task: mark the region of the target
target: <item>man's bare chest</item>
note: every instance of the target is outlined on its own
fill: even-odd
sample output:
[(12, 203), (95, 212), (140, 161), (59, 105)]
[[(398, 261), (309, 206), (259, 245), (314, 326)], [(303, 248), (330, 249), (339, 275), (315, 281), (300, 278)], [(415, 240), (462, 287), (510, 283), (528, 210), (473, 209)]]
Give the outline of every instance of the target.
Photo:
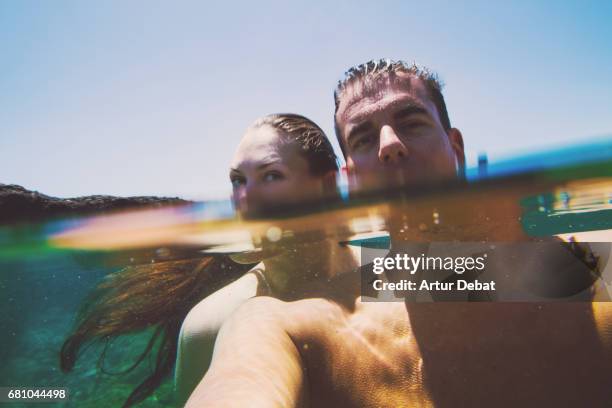
[(331, 316), (320, 322), (321, 326), (314, 336), (301, 342), (299, 346), (306, 365), (312, 406), (337, 406), (376, 407), (412, 405), (418, 402), (420, 406), (426, 406), (427, 397), (423, 388), (422, 375), (422, 363), (418, 349), (410, 330), (406, 312), (402, 304), (379, 304), (375, 305), (361, 305), (352, 313), (344, 313)]

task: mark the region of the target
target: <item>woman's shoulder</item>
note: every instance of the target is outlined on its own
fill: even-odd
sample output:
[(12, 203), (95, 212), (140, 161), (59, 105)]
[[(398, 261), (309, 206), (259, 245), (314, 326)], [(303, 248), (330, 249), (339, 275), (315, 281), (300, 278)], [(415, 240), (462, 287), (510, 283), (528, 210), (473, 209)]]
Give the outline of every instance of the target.
[(251, 270), (240, 278), (215, 292), (203, 299), (190, 310), (183, 323), (181, 330), (181, 337), (187, 336), (190, 337), (195, 336), (212, 334), (216, 334), (226, 319), (241, 305), (249, 299), (256, 296), (260, 282), (258, 272)]

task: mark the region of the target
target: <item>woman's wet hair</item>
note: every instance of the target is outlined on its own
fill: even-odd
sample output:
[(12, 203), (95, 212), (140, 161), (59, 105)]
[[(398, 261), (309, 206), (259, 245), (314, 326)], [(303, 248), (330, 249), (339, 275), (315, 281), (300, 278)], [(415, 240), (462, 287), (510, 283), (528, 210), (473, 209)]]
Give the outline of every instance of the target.
[[(97, 343), (104, 346), (98, 360), (98, 369), (107, 374), (123, 375), (129, 373), (154, 356), (155, 365), (153, 370), (129, 395), (123, 406), (130, 407), (146, 399), (172, 374), (177, 354), (179, 332), (183, 321), (191, 309), (204, 298), (240, 277), (255, 265), (238, 265), (225, 256), (209, 256), (204, 258), (171, 261), (127, 267), (109, 275), (90, 293), (83, 303), (77, 315), (75, 326), (63, 344), (60, 354), (61, 371), (68, 372), (73, 369), (79, 356), (90, 345)], [(139, 333), (147, 329), (153, 330), (149, 341), (129, 368), (119, 373), (105, 366), (106, 353), (113, 341), (121, 336)]]
[(317, 176), (323, 176), (328, 174), (337, 172), (339, 168), (338, 161), (332, 146), (329, 140), (322, 129), (313, 121), (299, 114), (285, 113), (266, 115), (259, 119), (252, 124), (250, 128), (256, 128), (264, 126), (270, 126), (280, 132), (281, 136), (281, 142), (288, 143), (295, 143), (299, 148), (302, 155), (309, 165), (309, 169), (312, 175)]

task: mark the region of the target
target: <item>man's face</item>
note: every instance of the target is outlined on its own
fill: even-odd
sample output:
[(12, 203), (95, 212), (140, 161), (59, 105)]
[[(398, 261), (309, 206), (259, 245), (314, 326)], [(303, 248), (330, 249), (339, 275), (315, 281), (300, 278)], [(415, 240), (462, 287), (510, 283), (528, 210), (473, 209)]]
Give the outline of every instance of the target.
[(400, 81), (378, 81), (377, 86), (365, 93), (360, 83), (349, 85), (340, 95), (340, 102), (336, 117), (338, 127), (344, 147), (348, 172), (352, 190), (374, 189), (389, 186), (422, 184), (456, 177), (458, 162), (463, 159), (463, 144), (460, 132), (456, 128), (446, 132), (442, 125), (436, 108), (422, 80), (405, 74), (398, 74), (403, 76)]

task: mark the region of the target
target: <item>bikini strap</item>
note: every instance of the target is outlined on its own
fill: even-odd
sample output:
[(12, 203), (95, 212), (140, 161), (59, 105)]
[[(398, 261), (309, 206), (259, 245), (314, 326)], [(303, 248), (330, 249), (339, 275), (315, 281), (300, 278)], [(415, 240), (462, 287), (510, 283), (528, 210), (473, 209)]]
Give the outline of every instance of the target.
[(256, 276), (258, 280), (258, 283), (265, 288), (265, 293), (263, 293), (263, 295), (270, 296), (272, 295), (272, 290), (264, 275), (262, 270), (259, 268), (255, 268), (250, 272), (253, 272)]

